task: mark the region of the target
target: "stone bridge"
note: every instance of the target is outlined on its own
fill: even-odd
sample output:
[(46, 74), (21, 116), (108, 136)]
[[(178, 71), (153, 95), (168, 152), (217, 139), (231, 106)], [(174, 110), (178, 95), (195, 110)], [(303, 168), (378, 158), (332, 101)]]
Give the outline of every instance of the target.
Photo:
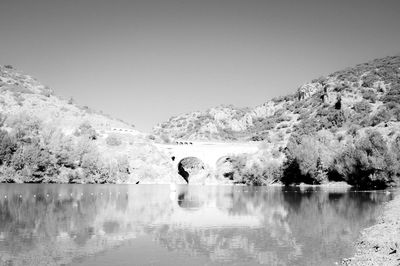
[(214, 142), (204, 142), (182, 141), (183, 143), (187, 143), (190, 145), (170, 144), (155, 144), (159, 149), (170, 156), (171, 160), (173, 160), (176, 169), (178, 169), (178, 165), (181, 160), (188, 157), (195, 157), (199, 159), (210, 169), (215, 169), (216, 163), (221, 157), (246, 153), (253, 153), (257, 152), (259, 143), (245, 142), (247, 143), (230, 143), (222, 142), (224, 143)]

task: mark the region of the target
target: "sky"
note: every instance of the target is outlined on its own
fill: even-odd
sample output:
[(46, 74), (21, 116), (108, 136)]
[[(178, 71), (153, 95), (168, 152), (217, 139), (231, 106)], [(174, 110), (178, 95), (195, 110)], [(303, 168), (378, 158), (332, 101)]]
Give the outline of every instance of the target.
[(153, 126), (175, 115), (205, 109), (222, 104), (232, 104), (239, 107), (255, 106), (277, 96), (293, 92), (298, 86), (320, 76), (373, 59), (400, 53), (400, 0), (369, 1), (365, 0), (277, 0), (158, 0), (128, 1), (78, 0), (0, 0), (0, 64), (10, 64), (28, 74), (32, 75), (55, 90), (56, 94), (65, 98), (73, 97), (78, 104), (86, 105), (136, 125), (137, 129), (149, 132)]

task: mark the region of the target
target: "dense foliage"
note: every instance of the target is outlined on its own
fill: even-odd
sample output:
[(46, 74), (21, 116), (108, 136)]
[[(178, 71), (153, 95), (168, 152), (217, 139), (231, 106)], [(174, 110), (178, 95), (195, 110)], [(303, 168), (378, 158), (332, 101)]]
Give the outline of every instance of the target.
[(125, 157), (119, 157), (111, 161), (104, 158), (99, 152), (95, 142), (97, 134), (95, 130), (87, 123), (82, 124), (77, 130), (75, 136), (67, 136), (58, 129), (45, 126), (37, 119), (33, 117), (25, 115), (19, 115), (6, 119), (2, 119), (2, 129), (0, 129), (0, 181), (5, 182), (14, 182), (37, 183), (41, 182), (58, 183), (110, 183), (123, 182), (129, 173), (129, 163)]
[(388, 142), (378, 131), (372, 130), (367, 130), (362, 134), (356, 134), (355, 137), (349, 136), (346, 141), (343, 137), (336, 138), (334, 134), (326, 134), (326, 132), (321, 131), (314, 135), (292, 136), (288, 144), (286, 152), (287, 160), (283, 167), (285, 172), (281, 180), (287, 184), (304, 182), (307, 183), (319, 184), (330, 181), (345, 181), (350, 184), (361, 187), (384, 187), (398, 184), (400, 180), (400, 159), (399, 154), (400, 148), (400, 136), (398, 135), (392, 142)]

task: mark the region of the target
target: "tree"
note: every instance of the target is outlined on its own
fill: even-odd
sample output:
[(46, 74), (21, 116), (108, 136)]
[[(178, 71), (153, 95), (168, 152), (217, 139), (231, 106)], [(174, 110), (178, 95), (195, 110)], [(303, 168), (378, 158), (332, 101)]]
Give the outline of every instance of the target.
[(11, 165), (15, 170), (20, 172), (25, 178), (24, 182), (29, 182), (38, 183), (43, 181), (46, 176), (52, 176), (57, 174), (56, 160), (52, 154), (46, 149), (40, 146), (38, 142), (27, 144), (19, 147), (17, 151), (14, 154), (11, 161)]
[(74, 155), (74, 143), (71, 137), (65, 135), (61, 130), (53, 128), (44, 130), (41, 134), (43, 141), (43, 145), (53, 154), (56, 160), (56, 164), (60, 167), (76, 168), (76, 165)]
[(91, 140), (96, 140), (97, 138), (97, 133), (96, 131), (88, 121), (86, 121), (82, 123), (75, 132), (75, 136), (84, 136)]
[(113, 134), (114, 135), (111, 135), (107, 136), (106, 140), (106, 144), (110, 146), (118, 146), (122, 144), (121, 140), (117, 136)]
[(30, 139), (39, 135), (39, 132), (42, 128), (42, 123), (40, 119), (34, 116), (31, 116), (24, 113), (20, 113), (20, 114), (8, 117), (5, 123), (10, 127), (12, 128), (15, 135), (18, 141), (30, 141)]
[(395, 181), (396, 177), (396, 170), (394, 167), (395, 163), (393, 155), (390, 152), (385, 141), (380, 133), (376, 131), (367, 131), (365, 136), (359, 139), (351, 146), (335, 159), (335, 169), (349, 184), (367, 187), (384, 187)]
[(322, 130), (317, 133), (310, 135), (297, 136), (293, 135), (289, 140), (285, 153), (287, 159), (284, 165), (284, 174), (283, 179), (284, 183), (298, 183), (302, 182), (309, 183), (315, 183), (319, 184), (327, 181), (328, 177), (328, 172), (333, 164), (333, 160), (337, 153), (339, 153), (342, 148), (343, 144), (340, 143), (333, 133), (327, 130)]
[(9, 135), (7, 131), (1, 130), (0, 131), (0, 165), (7, 164), (10, 162), (12, 157), (14, 153), (17, 149), (17, 144), (14, 138), (13, 138)]

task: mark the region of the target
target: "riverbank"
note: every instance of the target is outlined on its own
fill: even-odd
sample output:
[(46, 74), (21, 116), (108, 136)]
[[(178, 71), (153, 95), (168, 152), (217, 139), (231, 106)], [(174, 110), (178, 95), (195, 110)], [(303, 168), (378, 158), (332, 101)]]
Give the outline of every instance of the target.
[(356, 266), (363, 265), (384, 265), (388, 266), (395, 265), (400, 265), (400, 194), (398, 193), (396, 197), (385, 206), (384, 212), (379, 219), (377, 224), (364, 230), (360, 239), (356, 245), (356, 253), (354, 257), (342, 260), (342, 265)]

